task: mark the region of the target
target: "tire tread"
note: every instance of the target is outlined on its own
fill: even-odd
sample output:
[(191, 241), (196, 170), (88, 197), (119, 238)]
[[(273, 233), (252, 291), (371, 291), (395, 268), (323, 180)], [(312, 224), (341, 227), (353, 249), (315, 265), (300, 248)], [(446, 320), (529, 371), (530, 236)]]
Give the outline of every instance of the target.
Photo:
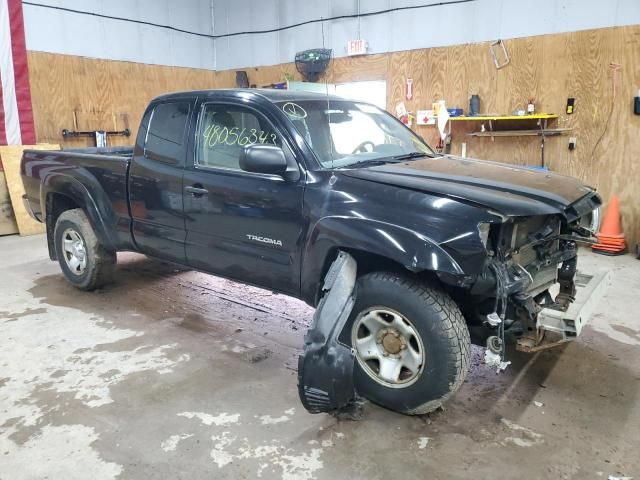
[(415, 295), (438, 315), (440, 321), (435, 323), (434, 328), (437, 328), (444, 337), (448, 338), (449, 342), (447, 365), (449, 372), (449, 383), (450, 387), (448, 393), (439, 399), (430, 400), (404, 413), (413, 415), (426, 414), (438, 408), (452, 396), (460, 387), (468, 375), (471, 356), (471, 345), (469, 332), (464, 318), (458, 306), (449, 295), (440, 288), (432, 285), (410, 276), (392, 272), (380, 271), (365, 275), (369, 280), (386, 283), (391, 282)]
[[(84, 238), (89, 259), (94, 263), (89, 267), (89, 276), (81, 283), (74, 282), (65, 275), (73, 285), (80, 289), (89, 291), (94, 290), (112, 281), (117, 261), (116, 253), (105, 248), (99, 241), (85, 213), (82, 209), (71, 209), (63, 212), (57, 219), (54, 231), (54, 239), (58, 238), (57, 232), (62, 222), (66, 221), (76, 225)], [(60, 258), (61, 268), (64, 259)]]

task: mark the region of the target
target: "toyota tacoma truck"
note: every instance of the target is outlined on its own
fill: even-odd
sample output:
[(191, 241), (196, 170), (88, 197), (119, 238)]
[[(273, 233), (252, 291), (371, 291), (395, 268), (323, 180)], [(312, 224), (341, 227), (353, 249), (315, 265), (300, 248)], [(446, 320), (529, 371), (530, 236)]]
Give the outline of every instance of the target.
[(329, 410), (353, 400), (354, 394), (404, 414), (421, 414), (437, 408), (459, 388), (469, 371), (471, 338), (485, 348), (485, 360), (499, 370), (505, 368), (505, 342), (514, 341), (519, 350), (531, 352), (563, 343), (579, 335), (605, 283), (604, 276), (576, 273), (578, 244), (592, 241), (602, 200), (594, 190), (571, 177), (498, 163), (437, 154), (424, 140), (387, 112), (367, 103), (314, 93), (245, 89), (175, 92), (153, 99), (144, 113), (134, 147), (77, 149), (57, 151), (25, 150), (21, 166), (27, 208), (35, 219), (46, 224), (50, 260), (57, 260), (67, 281), (80, 289), (91, 290), (108, 283), (114, 273), (118, 251), (131, 251), (296, 297), (317, 308), (316, 320), (305, 341), (306, 358), (301, 357), (300, 395), (309, 411)]

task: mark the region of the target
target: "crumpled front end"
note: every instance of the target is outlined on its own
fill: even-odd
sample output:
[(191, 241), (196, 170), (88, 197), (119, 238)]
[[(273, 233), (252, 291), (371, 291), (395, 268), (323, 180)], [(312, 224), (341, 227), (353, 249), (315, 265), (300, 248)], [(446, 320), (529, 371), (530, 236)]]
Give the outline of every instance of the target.
[(509, 217), (502, 225), (492, 225), (487, 244), (487, 257), (480, 275), (476, 277), (465, 303), (465, 313), (470, 324), (487, 344), (486, 360), (500, 369), (506, 367), (503, 357), (506, 337), (515, 338), (518, 350), (532, 352), (552, 347), (574, 339), (579, 335), (609, 280), (609, 274), (584, 275), (577, 272), (579, 243), (593, 243), (597, 224), (599, 197), (594, 194), (585, 197), (567, 208), (563, 214), (520, 217)]

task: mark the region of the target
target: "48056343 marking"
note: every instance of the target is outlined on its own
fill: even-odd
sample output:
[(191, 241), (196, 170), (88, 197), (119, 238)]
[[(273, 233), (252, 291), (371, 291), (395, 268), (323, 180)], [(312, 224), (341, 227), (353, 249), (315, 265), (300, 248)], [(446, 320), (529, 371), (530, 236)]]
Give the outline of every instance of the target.
[(204, 129), (203, 136), (205, 141), (205, 145), (211, 148), (219, 144), (222, 144), (231, 146), (236, 145), (245, 146), (257, 143), (263, 144), (267, 143), (277, 145), (277, 135), (263, 130), (251, 129), (235, 127), (230, 128), (215, 124), (211, 124)]

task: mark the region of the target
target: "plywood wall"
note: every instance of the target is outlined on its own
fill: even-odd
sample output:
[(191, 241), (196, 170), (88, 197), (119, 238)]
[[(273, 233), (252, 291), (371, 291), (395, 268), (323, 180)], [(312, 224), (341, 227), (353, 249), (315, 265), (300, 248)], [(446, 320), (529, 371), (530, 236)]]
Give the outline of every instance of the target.
[(132, 138), (112, 137), (109, 141), (110, 145), (125, 145), (133, 143), (140, 119), (150, 99), (154, 97), (171, 91), (216, 88), (216, 72), (205, 70), (140, 64), (30, 51), (28, 55), (32, 100), (38, 142), (59, 143), (64, 147), (93, 146), (93, 140), (80, 138), (64, 140), (61, 134), (62, 129), (76, 130), (121, 130), (127, 127), (132, 130)]
[[(516, 39), (505, 41), (511, 60), (510, 65), (499, 71), (494, 68), (486, 43), (416, 50), (334, 60), (325, 78), (332, 83), (365, 80), (387, 80), (388, 110), (393, 111), (397, 102), (404, 100), (404, 83), (407, 76), (414, 79), (414, 100), (404, 102), (410, 111), (428, 108), (434, 101), (444, 99), (448, 105), (468, 109), (469, 96), (475, 92), (481, 96), (481, 111), (503, 114), (523, 107), (529, 98), (535, 98), (538, 111), (561, 114), (556, 126), (572, 128), (578, 147), (573, 153), (568, 150), (568, 136), (548, 138), (545, 151), (546, 163), (552, 170), (577, 177), (598, 188), (606, 200), (614, 193), (620, 195), (624, 227), (630, 243), (640, 241), (640, 190), (637, 185), (640, 174), (640, 116), (633, 115), (633, 98), (640, 86), (640, 25)], [(92, 129), (130, 126), (134, 134), (147, 102), (154, 96), (171, 91), (206, 88), (235, 87), (235, 71), (213, 71), (155, 66), (34, 52), (28, 52), (36, 128), (38, 141), (80, 146), (92, 144), (88, 140), (61, 141), (60, 130), (73, 127), (74, 117), (80, 128)], [(506, 138), (473, 138), (465, 136), (471, 127), (454, 124), (452, 153), (460, 153), (462, 142), (466, 142), (468, 156), (525, 165), (539, 165), (541, 157), (538, 137)], [(300, 80), (293, 64), (246, 69), (251, 83), (259, 86), (281, 81), (287, 76)], [(415, 129), (432, 143), (436, 138), (434, 127), (419, 126)], [(564, 114), (567, 97), (576, 98), (576, 110), (572, 116)], [(622, 67), (615, 75), (615, 94), (611, 62)], [(118, 138), (113, 144), (132, 144), (132, 139)]]

